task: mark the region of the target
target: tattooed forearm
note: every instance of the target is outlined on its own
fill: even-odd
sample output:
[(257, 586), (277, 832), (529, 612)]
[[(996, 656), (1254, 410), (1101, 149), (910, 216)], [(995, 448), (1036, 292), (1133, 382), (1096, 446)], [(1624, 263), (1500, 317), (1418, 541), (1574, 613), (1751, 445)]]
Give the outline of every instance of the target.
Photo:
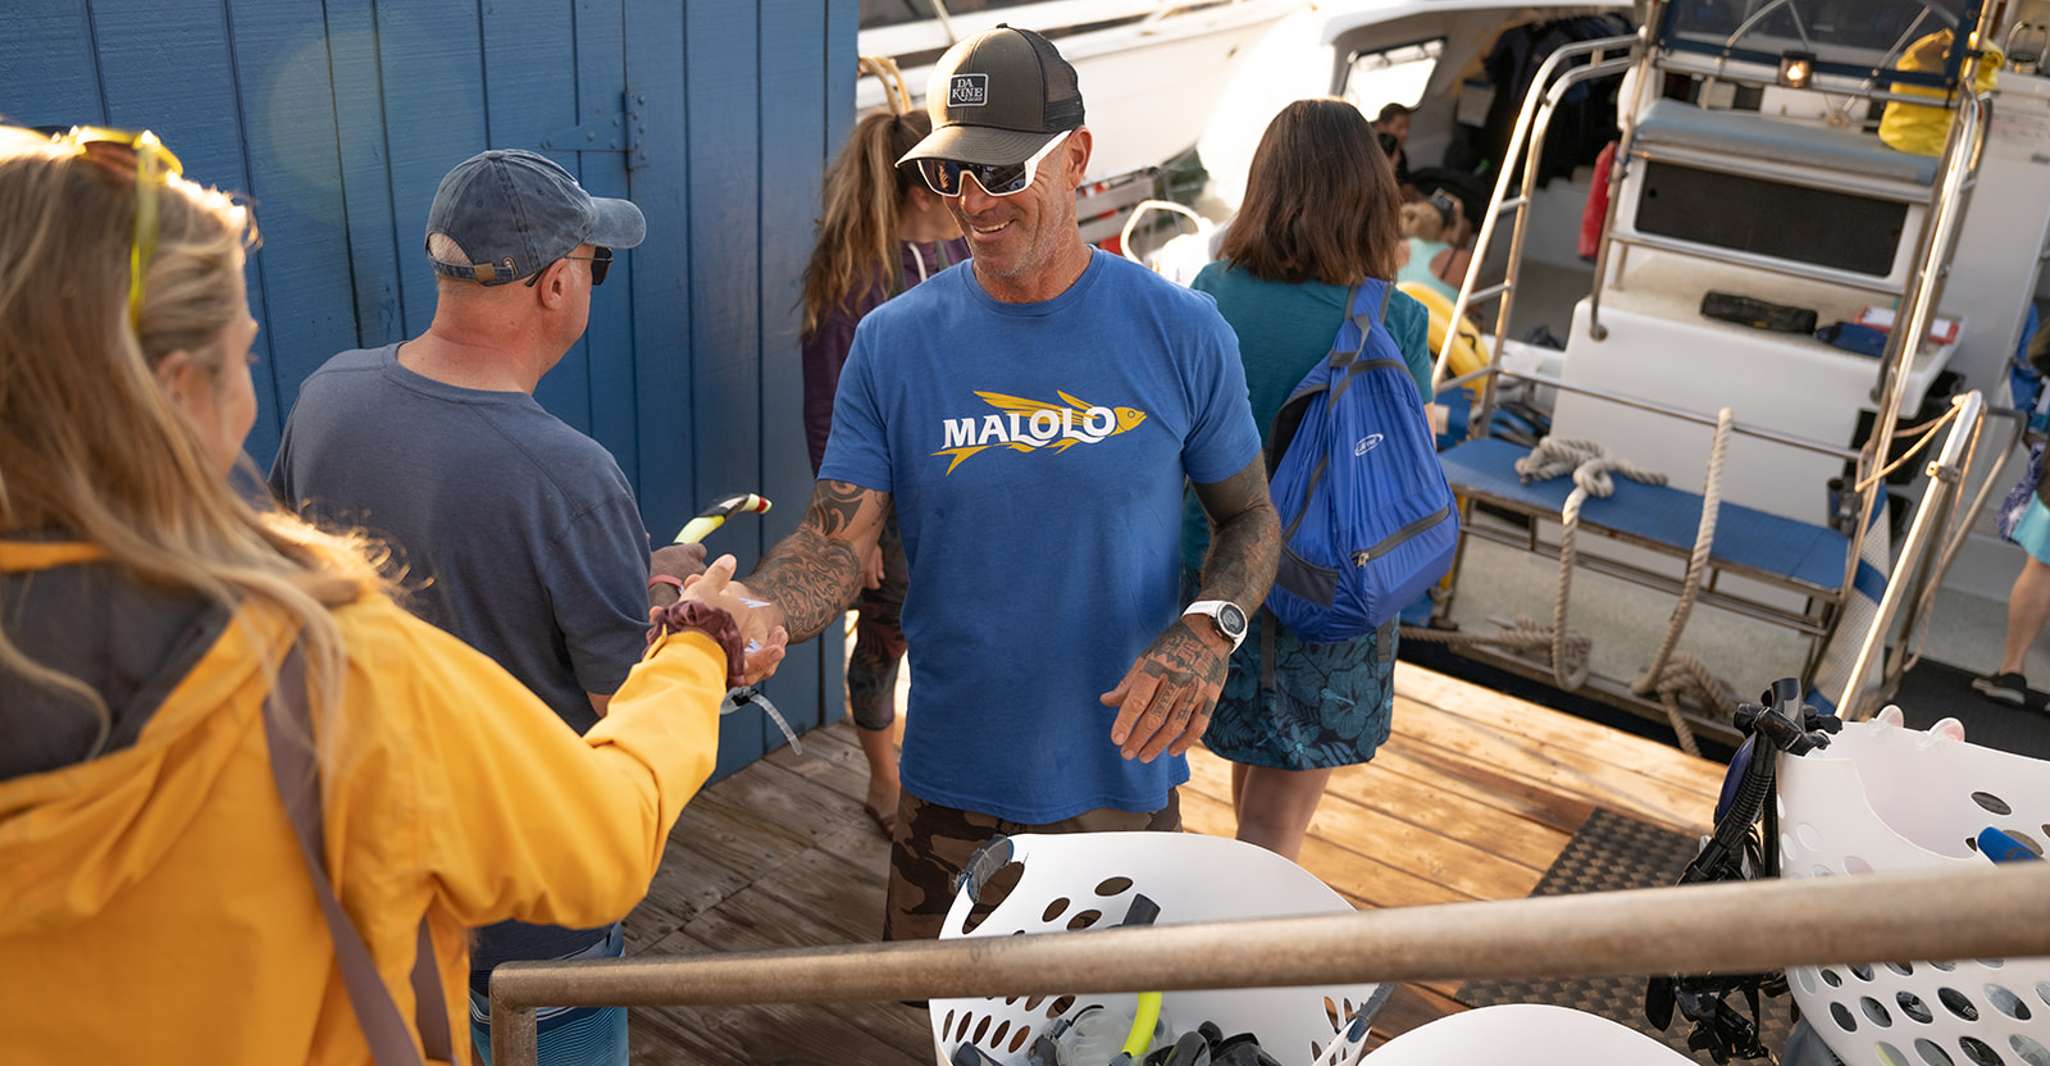
[(1200, 578), (1201, 600), (1226, 599), (1250, 611), (1264, 601), (1277, 569), (1281, 539), (1279, 522), (1269, 496), (1264, 460), (1257, 460), (1225, 481), (1194, 487), (1213, 524), (1212, 542)]
[(862, 583), (861, 560), (875, 547), (888, 509), (888, 495), (837, 481), (820, 481), (800, 528), (775, 546), (745, 584), (750, 593), (777, 606), (792, 644), (808, 640), (822, 632), (858, 596)]

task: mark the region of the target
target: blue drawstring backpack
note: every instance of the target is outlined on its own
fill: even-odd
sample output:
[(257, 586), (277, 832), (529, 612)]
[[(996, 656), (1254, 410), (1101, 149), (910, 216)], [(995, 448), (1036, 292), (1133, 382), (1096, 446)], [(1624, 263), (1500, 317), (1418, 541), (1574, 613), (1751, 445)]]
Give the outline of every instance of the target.
[(1281, 563), (1265, 608), (1300, 639), (1312, 643), (1337, 643), (1370, 634), (1423, 594), (1449, 570), (1457, 543), (1458, 523), (1453, 497), (1438, 461), (1422, 398), (1384, 321), (1394, 285), (1370, 278), (1348, 293), (1348, 316), (1336, 336), (1332, 353), (1300, 382), (1278, 414), (1268, 453), (1271, 493), (1283, 526)]

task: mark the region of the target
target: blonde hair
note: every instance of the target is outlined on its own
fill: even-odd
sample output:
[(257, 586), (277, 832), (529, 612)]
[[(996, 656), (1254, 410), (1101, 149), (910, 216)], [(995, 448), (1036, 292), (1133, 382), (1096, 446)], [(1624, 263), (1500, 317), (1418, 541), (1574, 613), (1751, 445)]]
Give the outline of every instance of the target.
[[(227, 195), (172, 176), (160, 192), (158, 243), (146, 269), (139, 329), (131, 327), (127, 306), (129, 259), (136, 207), (133, 173), (88, 159), (71, 146), (20, 129), (0, 128), (0, 533), (52, 531), (99, 546), (113, 565), (138, 582), (192, 593), (227, 608), (261, 604), (297, 628), (315, 713), (339, 706), (345, 648), (329, 609), (385, 586), (361, 538), (323, 533), (286, 512), (253, 507), (224, 479), (192, 422), (163, 395), (152, 370), (166, 355), (181, 350), (212, 376), (244, 372), (215, 341), (248, 308), (236, 279), (256, 235), (247, 211)], [(73, 695), (98, 719), (103, 745), (111, 719), (104, 701), (90, 684), (29, 660), (0, 630), (0, 671)]]
[(931, 118), (923, 111), (896, 114), (876, 110), (859, 118), (847, 143), (825, 173), (822, 187), (823, 213), (817, 224), (817, 240), (803, 276), (803, 333), (811, 334), (826, 315), (848, 303), (856, 294), (892, 276), (897, 268), (897, 233), (902, 201), (918, 179), (909, 168), (900, 171), (894, 163), (931, 132)]
[(1437, 207), (1427, 201), (1413, 201), (1403, 204), (1400, 214), (1402, 236), (1418, 238), (1427, 241), (1437, 241), (1442, 237), (1445, 226), (1444, 219)]

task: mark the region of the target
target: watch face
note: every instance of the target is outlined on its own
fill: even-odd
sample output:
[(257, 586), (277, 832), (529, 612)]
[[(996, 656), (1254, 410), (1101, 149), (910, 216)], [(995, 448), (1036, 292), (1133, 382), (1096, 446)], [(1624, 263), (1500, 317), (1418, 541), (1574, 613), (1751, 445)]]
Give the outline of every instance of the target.
[(1221, 629), (1227, 634), (1235, 638), (1244, 633), (1247, 627), (1247, 620), (1243, 611), (1236, 604), (1225, 603), (1220, 608), (1216, 618)]

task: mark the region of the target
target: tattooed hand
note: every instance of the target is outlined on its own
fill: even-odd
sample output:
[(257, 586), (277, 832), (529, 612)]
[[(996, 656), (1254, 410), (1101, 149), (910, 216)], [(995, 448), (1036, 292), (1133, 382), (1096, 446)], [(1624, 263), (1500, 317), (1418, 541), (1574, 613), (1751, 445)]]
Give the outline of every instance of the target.
[(1164, 752), (1181, 756), (1202, 737), (1225, 679), (1230, 656), (1230, 645), (1203, 619), (1183, 618), (1172, 625), (1136, 661), (1115, 689), (1100, 697), (1104, 705), (1120, 709), (1110, 731), (1124, 758), (1150, 762)]

